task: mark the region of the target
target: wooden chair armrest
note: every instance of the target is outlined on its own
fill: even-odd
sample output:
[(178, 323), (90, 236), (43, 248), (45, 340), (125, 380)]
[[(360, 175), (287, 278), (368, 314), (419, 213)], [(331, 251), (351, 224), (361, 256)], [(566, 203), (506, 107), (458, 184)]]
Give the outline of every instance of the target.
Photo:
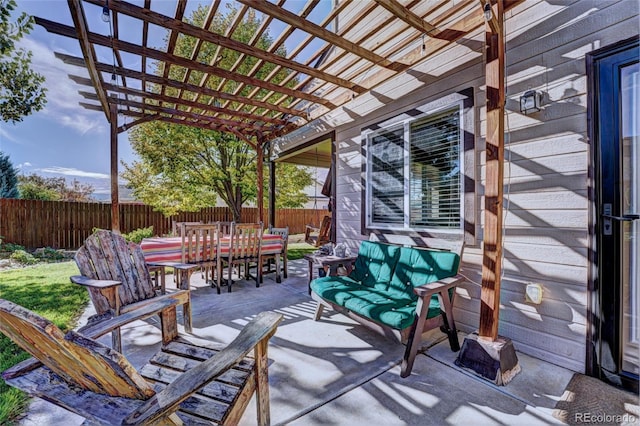
[(458, 285), (464, 280), (463, 276), (458, 274), (454, 276), (445, 278), (438, 281), (433, 282), (419, 286), (415, 287), (413, 291), (418, 297), (425, 298), (431, 297), (432, 295), (440, 292), (445, 291)]
[(265, 340), (269, 339), (275, 332), (278, 324), (283, 319), (282, 315), (274, 312), (262, 312), (242, 329), (239, 335), (224, 349), (209, 359), (184, 373), (160, 392), (151, 398), (125, 420), (126, 424), (139, 424), (152, 422), (164, 416), (168, 413), (176, 409), (178, 405), (192, 394), (210, 381), (226, 371), (243, 358), (255, 347)]
[(137, 320), (143, 320), (159, 313), (168, 308), (179, 305), (180, 301), (174, 298), (165, 298), (147, 304), (141, 307), (111, 318), (106, 320), (87, 325), (77, 330), (78, 333), (90, 338), (95, 339), (125, 325)]
[(103, 280), (91, 279), (87, 277), (79, 275), (75, 275), (70, 277), (71, 282), (80, 285), (99, 289), (103, 289), (112, 287), (122, 285), (122, 281), (107, 280)]
[(156, 262), (146, 262), (147, 266), (169, 267), (180, 270), (188, 270), (198, 268), (200, 267), (200, 265), (166, 261), (160, 261)]

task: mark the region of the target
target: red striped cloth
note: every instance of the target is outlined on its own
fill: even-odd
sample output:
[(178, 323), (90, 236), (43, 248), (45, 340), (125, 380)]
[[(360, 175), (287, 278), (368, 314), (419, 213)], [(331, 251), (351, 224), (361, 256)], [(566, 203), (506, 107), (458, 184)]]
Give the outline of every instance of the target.
[[(160, 262), (164, 261), (181, 262), (182, 254), (182, 241), (181, 237), (156, 237), (142, 239), (141, 246), (146, 262)], [(261, 251), (262, 254), (271, 254), (280, 253), (283, 248), (283, 242), (280, 235), (264, 234), (263, 233)], [(223, 237), (221, 240), (221, 249), (222, 253), (228, 253), (230, 237)]]

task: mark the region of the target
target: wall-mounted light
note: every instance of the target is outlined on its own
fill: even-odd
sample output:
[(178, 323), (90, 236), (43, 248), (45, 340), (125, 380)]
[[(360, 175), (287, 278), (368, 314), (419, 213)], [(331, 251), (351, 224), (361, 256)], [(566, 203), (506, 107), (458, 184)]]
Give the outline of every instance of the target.
[(520, 111), (525, 115), (530, 113), (537, 112), (541, 110), (541, 93), (534, 90), (529, 90), (524, 93), (520, 98)]
[(487, 1), (484, 6), (483, 10), (485, 19), (489, 22), (492, 18), (492, 10), (491, 5), (489, 1)]
[(108, 7), (108, 1), (106, 1), (104, 6), (102, 10), (102, 14), (101, 17), (102, 21), (106, 22), (106, 23), (110, 22), (110, 11)]

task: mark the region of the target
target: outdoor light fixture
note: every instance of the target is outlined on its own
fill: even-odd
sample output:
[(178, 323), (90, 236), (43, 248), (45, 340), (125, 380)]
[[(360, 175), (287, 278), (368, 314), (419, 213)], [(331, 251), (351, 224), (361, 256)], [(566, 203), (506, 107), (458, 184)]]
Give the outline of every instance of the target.
[(524, 93), (520, 98), (520, 111), (525, 115), (530, 113), (537, 112), (541, 110), (540, 103), (541, 105), (541, 93), (534, 90), (529, 90)]
[(490, 21), (492, 18), (492, 10), (491, 5), (489, 1), (486, 2), (483, 9), (484, 13), (484, 16), (487, 21)]
[(108, 0), (105, 4), (105, 5), (102, 10), (102, 14), (101, 17), (102, 21), (106, 22), (106, 23), (110, 22), (110, 11), (108, 7)]

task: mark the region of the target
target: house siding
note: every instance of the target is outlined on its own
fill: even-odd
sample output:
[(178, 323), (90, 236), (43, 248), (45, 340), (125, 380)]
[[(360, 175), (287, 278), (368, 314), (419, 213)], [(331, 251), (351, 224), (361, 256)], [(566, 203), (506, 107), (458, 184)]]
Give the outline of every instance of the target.
[[(507, 79), (505, 136), (504, 202), (505, 212), (504, 253), (499, 333), (512, 339), (517, 350), (579, 372), (585, 371), (590, 235), (591, 148), (588, 140), (586, 54), (592, 51), (638, 34), (638, 0), (604, 1), (544, 1), (526, 0), (505, 13)], [(363, 217), (362, 129), (417, 107), (470, 88), (474, 95), (473, 129), (476, 147), (464, 152), (466, 182), (476, 189), (465, 194), (465, 220), (470, 222), (472, 239), (465, 248), (462, 271), (468, 280), (458, 291), (454, 310), (458, 327), (466, 333), (478, 329), (482, 262), (483, 190), (485, 179), (485, 159), (484, 144), (485, 118), (484, 31), (479, 31), (444, 49), (401, 76), (389, 80), (319, 120), (309, 129), (336, 129), (336, 211), (337, 241), (349, 243), (355, 251), (360, 241), (369, 237), (361, 232)], [(542, 111), (526, 116), (519, 112), (519, 96), (532, 88), (544, 94)], [(535, 305), (525, 301), (525, 286), (529, 283), (540, 283), (544, 290), (542, 304)], [(294, 139), (282, 143), (295, 144)]]

